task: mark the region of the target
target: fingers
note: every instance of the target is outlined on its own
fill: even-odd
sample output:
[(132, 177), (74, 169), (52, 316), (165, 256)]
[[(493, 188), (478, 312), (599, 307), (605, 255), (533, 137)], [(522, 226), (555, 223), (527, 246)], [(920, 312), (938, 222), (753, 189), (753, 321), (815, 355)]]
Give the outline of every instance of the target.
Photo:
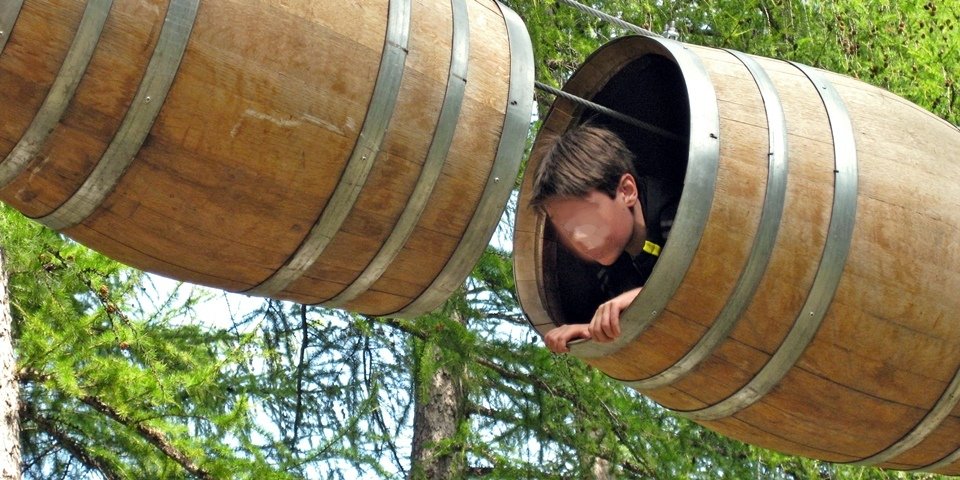
[(567, 343), (571, 340), (577, 338), (593, 339), (599, 342), (611, 342), (621, 334), (620, 323), (620, 314), (623, 308), (620, 304), (624, 303), (614, 299), (600, 305), (596, 311), (590, 325), (577, 324), (565, 325), (549, 331), (544, 338), (546, 346), (554, 353), (565, 353), (570, 352)]
[(599, 306), (589, 327), (589, 330), (594, 339), (600, 342), (610, 342), (616, 338), (621, 334), (620, 323), (620, 313), (631, 304), (641, 290), (641, 288), (637, 288), (625, 292), (604, 303)]
[(555, 353), (565, 353), (569, 350), (566, 346), (566, 339), (561, 335), (550, 335), (556, 331), (555, 330), (548, 333), (545, 339), (548, 349)]
[(619, 318), (621, 309), (618, 307), (617, 302), (609, 301), (599, 306), (589, 327), (589, 331), (593, 339), (599, 342), (609, 342), (620, 336), (620, 325)]
[(554, 329), (548, 332), (544, 338), (545, 343), (550, 350), (555, 353), (567, 353), (569, 350), (567, 343), (571, 340), (578, 338), (592, 338), (587, 325), (579, 324), (572, 325), (565, 325)]

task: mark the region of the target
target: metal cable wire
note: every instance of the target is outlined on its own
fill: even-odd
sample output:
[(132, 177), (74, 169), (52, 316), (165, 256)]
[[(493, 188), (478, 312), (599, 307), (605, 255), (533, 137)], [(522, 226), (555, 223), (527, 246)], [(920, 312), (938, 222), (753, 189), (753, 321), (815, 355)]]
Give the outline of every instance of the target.
[(617, 111), (555, 88), (537, 81), (535, 84), (536, 88), (559, 97), (569, 100), (615, 119), (669, 139), (682, 143), (685, 141), (681, 136), (667, 130), (629, 116)]
[(622, 28), (644, 36), (660, 37), (661, 35), (628, 22), (573, 0), (558, 0), (559, 2), (570, 6), (601, 19), (614, 24)]

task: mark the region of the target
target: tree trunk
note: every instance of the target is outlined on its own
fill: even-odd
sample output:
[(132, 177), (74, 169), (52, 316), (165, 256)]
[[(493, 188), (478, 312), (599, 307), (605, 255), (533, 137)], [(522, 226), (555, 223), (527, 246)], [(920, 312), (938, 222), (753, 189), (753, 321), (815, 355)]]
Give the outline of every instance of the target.
[[(589, 465), (590, 469), (588, 474), (583, 478), (591, 480), (609, 480), (612, 478), (611, 473), (611, 465), (610, 460), (581, 451), (579, 454), (579, 460), (581, 465)], [(602, 442), (603, 432), (598, 429), (590, 429), (579, 432), (583, 438), (588, 438), (594, 443), (599, 444)]]
[(611, 478), (610, 474), (611, 466), (609, 461), (598, 457), (593, 459), (591, 470), (591, 479), (596, 480), (608, 480)]
[[(416, 403), (414, 421), (414, 433), (413, 437), (411, 479), (446, 479), (463, 478), (465, 466), (464, 446), (458, 444), (438, 445), (439, 442), (455, 440), (460, 425), (465, 419), (465, 395), (462, 382), (464, 374), (462, 368), (451, 368), (440, 363), (442, 353), (438, 344), (424, 341), (415, 366), (414, 382)], [(427, 364), (436, 366), (425, 380), (421, 373)], [(462, 317), (456, 312), (453, 317), (462, 324)]]
[(7, 279), (2, 250), (0, 248), (0, 480), (17, 479), (21, 477), (20, 463), (19, 420), (19, 390), (15, 372), (15, 358), (13, 349), (12, 322), (7, 285)]

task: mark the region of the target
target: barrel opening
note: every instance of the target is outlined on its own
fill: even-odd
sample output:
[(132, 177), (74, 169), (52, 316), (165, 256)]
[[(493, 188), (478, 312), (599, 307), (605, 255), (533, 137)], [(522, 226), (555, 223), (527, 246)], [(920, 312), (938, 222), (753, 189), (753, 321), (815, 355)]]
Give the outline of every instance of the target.
[[(619, 135), (637, 158), (638, 175), (655, 177), (681, 190), (687, 165), (690, 124), (690, 105), (681, 69), (673, 60), (660, 54), (648, 53), (626, 63), (588, 99), (634, 118), (671, 132), (680, 137), (680, 141), (662, 136), (604, 115), (583, 109), (570, 123), (570, 127), (586, 122), (607, 127)], [(546, 305), (554, 324), (589, 322), (598, 306), (607, 300), (599, 286), (599, 265), (583, 261), (567, 250), (558, 242), (550, 222), (546, 222), (543, 239), (543, 277)]]

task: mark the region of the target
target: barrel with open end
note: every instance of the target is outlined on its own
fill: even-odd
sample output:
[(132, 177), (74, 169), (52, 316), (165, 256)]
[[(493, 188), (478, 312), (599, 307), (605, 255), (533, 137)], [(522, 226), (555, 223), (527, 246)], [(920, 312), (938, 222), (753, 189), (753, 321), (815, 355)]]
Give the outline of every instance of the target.
[[(759, 446), (830, 461), (960, 474), (960, 192), (960, 130), (898, 96), (856, 80), (799, 64), (653, 38), (627, 37), (610, 42), (589, 58), (563, 89), (681, 136), (678, 142), (600, 117), (592, 120), (613, 127), (650, 167), (650, 173), (682, 182), (683, 192), (671, 235), (645, 288), (622, 316), (623, 334), (613, 343), (582, 342), (571, 346), (571, 353), (678, 413), (721, 433)], [(534, 328), (542, 334), (562, 323), (586, 321), (602, 299), (595, 285), (596, 266), (582, 263), (558, 245), (548, 221), (526, 205), (532, 178), (526, 177), (522, 187), (515, 232), (515, 274), (523, 308)], [(558, 98), (544, 123), (541, 135), (561, 133), (591, 115), (574, 103)]]

